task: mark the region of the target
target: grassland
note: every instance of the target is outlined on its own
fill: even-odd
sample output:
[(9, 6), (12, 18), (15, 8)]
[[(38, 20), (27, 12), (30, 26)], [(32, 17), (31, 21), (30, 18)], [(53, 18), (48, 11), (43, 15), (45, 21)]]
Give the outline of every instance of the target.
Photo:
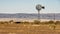
[(55, 21), (57, 22), (52, 21), (44, 22), (36, 21), (36, 20), (33, 22), (26, 22), (28, 21), (22, 22), (15, 22), (12, 20), (8, 21), (3, 21), (5, 22), (0, 21), (0, 34), (60, 34), (60, 21)]

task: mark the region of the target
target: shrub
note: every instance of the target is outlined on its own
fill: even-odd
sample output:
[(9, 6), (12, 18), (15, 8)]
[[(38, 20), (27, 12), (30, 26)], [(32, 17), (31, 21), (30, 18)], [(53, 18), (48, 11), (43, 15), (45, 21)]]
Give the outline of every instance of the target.
[(34, 20), (34, 24), (40, 24), (40, 21), (36, 20)]
[(50, 20), (52, 21), (48, 21), (49, 24), (54, 24), (54, 21)]
[(14, 22), (15, 21), (11, 20), (10, 19), (9, 24), (13, 24)]
[(8, 21), (0, 21), (0, 24), (8, 24)]
[(15, 22), (12, 20), (8, 21), (11, 22)]
[(10, 22), (6, 21), (3, 23), (7, 24)]
[(19, 24), (22, 22), (15, 22), (13, 23)]
[(4, 22), (2, 21), (0, 21), (0, 24), (4, 24)]
[(46, 22), (43, 22), (43, 24), (49, 24), (48, 21), (44, 21)]
[(23, 24), (29, 24), (29, 22), (28, 21), (24, 21)]
[(56, 21), (55, 24), (60, 24), (60, 21)]
[(53, 30), (55, 30), (56, 26), (55, 24), (50, 24), (49, 27)]

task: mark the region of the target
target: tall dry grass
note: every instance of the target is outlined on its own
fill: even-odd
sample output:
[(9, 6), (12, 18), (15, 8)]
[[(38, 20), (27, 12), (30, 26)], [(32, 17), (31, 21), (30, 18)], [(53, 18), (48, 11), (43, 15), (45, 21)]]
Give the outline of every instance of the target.
[(50, 25), (48, 26), (54, 29), (56, 28), (56, 25), (60, 25), (60, 21), (51, 21), (53, 20), (43, 22), (37, 21), (39, 20), (34, 20), (34, 22), (27, 22), (29, 21), (20, 22), (22, 21), (16, 22), (12, 20), (8, 21), (0, 21), (0, 24), (29, 24), (34, 25), (35, 24), (39, 25), (44, 24), (42, 25), (46, 24), (44, 25)]

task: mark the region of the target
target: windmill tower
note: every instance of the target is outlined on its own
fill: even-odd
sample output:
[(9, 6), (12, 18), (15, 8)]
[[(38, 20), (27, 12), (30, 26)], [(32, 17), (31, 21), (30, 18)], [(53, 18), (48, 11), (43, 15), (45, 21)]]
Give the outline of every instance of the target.
[(41, 9), (45, 9), (45, 7), (39, 4), (36, 5), (36, 9), (38, 12), (38, 20), (40, 20), (40, 13)]

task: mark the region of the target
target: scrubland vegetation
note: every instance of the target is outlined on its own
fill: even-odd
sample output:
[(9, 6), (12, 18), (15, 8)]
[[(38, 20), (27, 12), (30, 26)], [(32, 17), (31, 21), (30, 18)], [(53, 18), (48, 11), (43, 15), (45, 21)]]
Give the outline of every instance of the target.
[(54, 21), (50, 20), (50, 21), (41, 22), (37, 20), (34, 20), (34, 22), (27, 22), (29, 21), (20, 22), (22, 21), (16, 22), (12, 20), (8, 21), (0, 21), (0, 24), (25, 24), (30, 25), (28, 24), (32, 25), (36, 25), (34, 24), (39, 25), (49, 25), (49, 27), (53, 27), (51, 28), (55, 29), (56, 25), (60, 25), (60, 21)]
[(38, 24), (36, 25), (41, 24), (56, 24), (54, 25), (60, 24), (60, 21), (55, 21), (49, 20), (51, 21), (45, 21), (41, 22), (37, 20), (35, 20), (32, 22), (25, 21), (23, 22), (21, 21), (17, 22), (12, 20), (8, 21), (0, 21), (0, 24)]
[[(41, 22), (37, 20), (34, 20), (34, 22), (30, 22), (26, 21), (22, 22), (23, 21), (17, 21), (19, 22), (12, 20), (8, 21), (0, 21), (0, 32), (5, 32), (12, 33), (20, 33), (18, 34), (22, 33), (20, 34), (24, 33), (25, 34), (26, 33), (27, 34), (28, 32), (32, 34), (37, 33), (35, 34), (40, 33), (38, 34), (43, 33), (44, 33), (44, 34), (48, 32), (49, 33), (53, 33), (58, 32), (56, 33), (60, 32), (60, 30), (57, 30), (57, 28), (60, 28), (60, 21), (54, 21), (50, 20), (50, 21)], [(57, 25), (58, 25), (58, 26), (57, 27)], [(4, 34), (5, 34), (6, 33), (4, 33)]]
[(39, 25), (43, 24), (41, 25), (48, 25), (54, 28), (52, 29), (55, 29), (56, 25), (60, 25), (60, 21), (54, 21), (50, 20), (50, 21), (41, 22), (37, 20), (34, 20), (34, 22), (27, 22), (29, 21), (20, 22), (22, 21), (16, 22), (12, 20), (8, 21), (0, 21), (0, 24), (29, 24), (34, 25), (34, 24)]

